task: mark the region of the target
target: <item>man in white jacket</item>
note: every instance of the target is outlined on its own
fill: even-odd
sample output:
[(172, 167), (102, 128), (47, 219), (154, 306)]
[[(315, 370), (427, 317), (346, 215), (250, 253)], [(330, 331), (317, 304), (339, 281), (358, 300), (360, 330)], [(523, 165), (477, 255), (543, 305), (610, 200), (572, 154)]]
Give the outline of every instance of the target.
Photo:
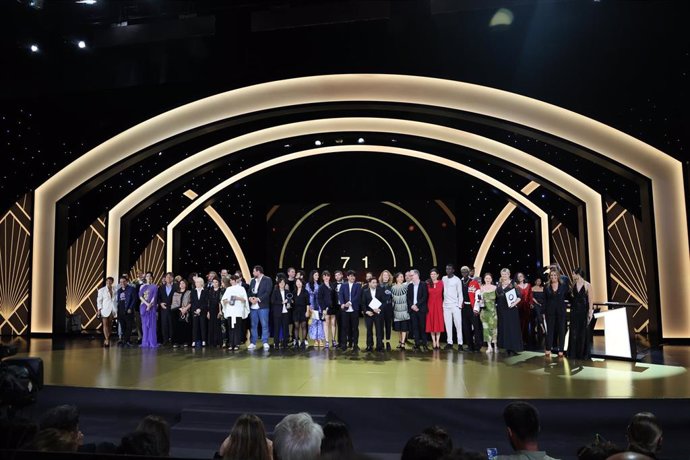
[(98, 314), (101, 318), (104, 337), (103, 347), (109, 347), (110, 343), (110, 339), (113, 323), (113, 319), (117, 317), (117, 306), (116, 291), (114, 287), (114, 277), (106, 277), (106, 285), (98, 290), (97, 303)]

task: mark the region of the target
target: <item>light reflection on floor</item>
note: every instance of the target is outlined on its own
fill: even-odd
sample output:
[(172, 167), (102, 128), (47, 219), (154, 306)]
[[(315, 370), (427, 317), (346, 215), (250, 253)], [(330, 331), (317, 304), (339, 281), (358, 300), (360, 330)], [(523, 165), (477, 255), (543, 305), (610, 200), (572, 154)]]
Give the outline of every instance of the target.
[(547, 359), (542, 353), (525, 352), (518, 356), (494, 355), (439, 351), (424, 353), (411, 351), (378, 353), (329, 351), (314, 349), (306, 351), (242, 351), (234, 353), (218, 349), (180, 349), (162, 348), (155, 350), (101, 348), (96, 341), (81, 339), (59, 343), (46, 339), (32, 339), (29, 347), (17, 356), (39, 356), (44, 360), (46, 384), (74, 386), (286, 396), (302, 396), (456, 398), (684, 398), (690, 397), (690, 380), (685, 366), (609, 360), (575, 361), (554, 357)]

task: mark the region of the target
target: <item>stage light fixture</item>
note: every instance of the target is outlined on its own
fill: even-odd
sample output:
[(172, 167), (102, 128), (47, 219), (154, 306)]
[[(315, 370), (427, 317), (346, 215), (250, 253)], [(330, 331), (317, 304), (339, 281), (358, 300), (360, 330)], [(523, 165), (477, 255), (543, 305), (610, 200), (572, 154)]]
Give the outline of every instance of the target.
[(323, 143), (319, 140), (316, 140), (315, 143), (316, 146), (321, 146), (322, 144)]
[(30, 47), (29, 46), (31, 52), (36, 53), (40, 50), (39, 49), (38, 45), (34, 44), (31, 44)]
[(94, 5), (97, 3), (97, 0), (77, 0), (76, 2), (77, 4)]
[(364, 138), (360, 137), (360, 139), (359, 137), (357, 141), (359, 144), (363, 144), (365, 142)]
[(82, 49), (86, 48), (86, 44), (85, 41), (81, 40), (77, 43), (78, 48)]

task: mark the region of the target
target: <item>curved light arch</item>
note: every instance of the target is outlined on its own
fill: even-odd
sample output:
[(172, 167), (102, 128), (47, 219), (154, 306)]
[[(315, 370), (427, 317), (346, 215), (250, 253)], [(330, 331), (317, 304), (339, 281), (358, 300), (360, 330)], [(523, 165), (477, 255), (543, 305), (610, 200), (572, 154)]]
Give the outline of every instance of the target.
[[(403, 214), (415, 223), (422, 233), (428, 244), (432, 257), (432, 262), (434, 266), (437, 265), (437, 257), (433, 243), (426, 230), (418, 220), (413, 215), (403, 208), (391, 202), (383, 201), (381, 203), (394, 208)], [(283, 243), (281, 250), (279, 261), (279, 268), (283, 268), (284, 258), (285, 252), (290, 239), (297, 229), (306, 219), (317, 211), (331, 204), (329, 203), (323, 203), (313, 208), (305, 214), (294, 224)]]
[(167, 227), (167, 235), (166, 260), (169, 268), (171, 267), (173, 256), (173, 248), (174, 228), (193, 211), (220, 191), (241, 180), (265, 169), (287, 162), (319, 155), (340, 152), (363, 152), (391, 154), (414, 158), (442, 165), (468, 174), (491, 185), (520, 203), (539, 216), (542, 235), (542, 257), (546, 264), (550, 257), (550, 251), (548, 237), (548, 216), (542, 209), (518, 192), (494, 178), (486, 174), (461, 163), (439, 156), (420, 151), (397, 147), (387, 146), (357, 145), (335, 145), (337, 146), (321, 147), (287, 154), (255, 165), (234, 175), (213, 187), (198, 199), (193, 202), (172, 220)]
[[(230, 91), (193, 102), (157, 116), (123, 132), (96, 147), (65, 167), (35, 190), (32, 265), (54, 267), (56, 203), (70, 192), (116, 163), (156, 143), (194, 128), (232, 117), (272, 108), (323, 102), (376, 101), (433, 106), (474, 113), (529, 127), (574, 143), (628, 167), (650, 179), (654, 202), (660, 204), (653, 207), (659, 279), (674, 273), (690, 273), (689, 245), (682, 164), (659, 150), (618, 130), (560, 107), (513, 93), (467, 83), (417, 76), (373, 74), (346, 74), (308, 77), (266, 83)], [(690, 336), (690, 310), (677, 308), (690, 298), (690, 284), (682, 283), (677, 289), (660, 290), (664, 336), (670, 338)], [(32, 270), (32, 305), (37, 311), (31, 316), (31, 330), (35, 333), (52, 332), (54, 278), (38, 270)]]
[(372, 234), (373, 234), (383, 241), (389, 249), (391, 253), (393, 260), (393, 266), (397, 266), (397, 259), (393, 250), (390, 244), (379, 234), (369, 229), (363, 228), (349, 228), (338, 232), (331, 236), (322, 246), (318, 254), (317, 259), (317, 267), (320, 267), (320, 261), (323, 251), (329, 242), (338, 236), (345, 233), (356, 231), (366, 232)]
[(396, 234), (403, 243), (407, 251), (409, 260), (411, 267), (413, 264), (413, 258), (411, 250), (408, 243), (404, 238), (394, 227), (383, 220), (372, 216), (362, 215), (348, 215), (333, 219), (322, 226), (317, 230), (314, 233), (307, 242), (303, 251), (301, 262), (301, 266), (304, 267), (307, 252), (309, 247), (317, 235), (326, 228), (334, 223), (349, 219), (353, 219), (357, 218), (361, 219), (372, 220), (382, 224), (387, 227)]
[[(483, 264), (490, 248), (496, 236), (503, 225), (511, 214), (517, 207), (513, 202), (508, 202), (497, 216), (484, 237), (477, 252), (474, 263), (475, 273), (482, 273)], [(539, 187), (539, 184), (533, 181), (531, 181), (520, 190), (526, 196), (528, 196)]]

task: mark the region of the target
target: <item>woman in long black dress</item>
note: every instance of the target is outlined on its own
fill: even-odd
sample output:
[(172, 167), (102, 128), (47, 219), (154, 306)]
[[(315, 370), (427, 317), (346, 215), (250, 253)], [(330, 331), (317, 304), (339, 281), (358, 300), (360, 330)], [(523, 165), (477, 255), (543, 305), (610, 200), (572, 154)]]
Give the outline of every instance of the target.
[(175, 348), (188, 346), (192, 339), (191, 314), (190, 310), (191, 292), (188, 288), (187, 280), (181, 279), (178, 285), (178, 290), (173, 294), (173, 298), (171, 304), (171, 311), (173, 315), (173, 347)]
[(571, 294), (570, 331), (568, 349), (568, 357), (576, 359), (589, 359), (590, 355), (590, 329), (589, 325), (593, 314), (593, 302), (590, 294), (591, 284), (584, 280), (584, 271), (578, 267), (572, 272), (573, 285), (571, 289)]
[(543, 346), (543, 341), (545, 337), (546, 327), (545, 329), (544, 312), (545, 298), (543, 280), (537, 276), (531, 289), (533, 294), (531, 316), (532, 329), (530, 339), (533, 343), (536, 349)]
[(222, 346), (223, 338), (221, 323), (222, 319), (221, 306), (220, 302), (222, 297), (222, 292), (219, 279), (215, 277), (212, 281), (212, 287), (208, 290), (209, 296), (209, 302), (207, 315), (208, 325), (208, 345), (214, 347), (218, 347)]
[(298, 277), (295, 281), (295, 290), (293, 298), (294, 308), (293, 314), (294, 326), (296, 331), (297, 343), (298, 347), (306, 348), (307, 344), (307, 319), (306, 315), (307, 311), (307, 306), (309, 302), (309, 295), (304, 287), (304, 279)]
[(509, 356), (516, 355), (523, 350), (523, 343), (521, 331), (519, 311), (516, 307), (519, 302), (519, 296), (509, 305), (505, 294), (517, 287), (511, 278), (510, 270), (506, 268), (501, 270), (501, 274), (496, 291), (496, 302), (498, 313), (498, 347), (506, 349)]
[(565, 300), (569, 290), (567, 285), (557, 271), (552, 270), (549, 275), (549, 281), (545, 289), (545, 311), (547, 326), (547, 334), (545, 346), (545, 355), (549, 357), (553, 349), (557, 349), (559, 358), (563, 356), (565, 336), (566, 332), (566, 307)]

